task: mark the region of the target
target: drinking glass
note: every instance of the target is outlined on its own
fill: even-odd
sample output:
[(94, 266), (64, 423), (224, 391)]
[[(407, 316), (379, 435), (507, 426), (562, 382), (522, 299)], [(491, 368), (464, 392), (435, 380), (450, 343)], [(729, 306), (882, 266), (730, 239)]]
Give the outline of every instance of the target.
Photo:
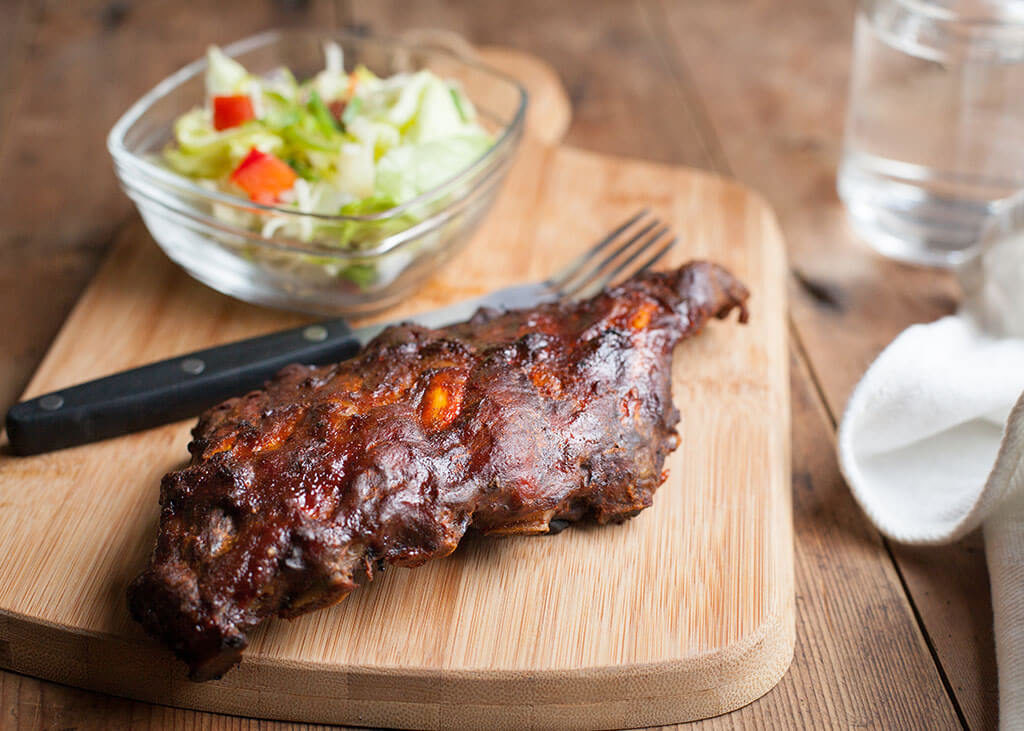
[(959, 265), (957, 273), (963, 295), (961, 309), (986, 331), (994, 336), (1024, 338), (1024, 190), (999, 203), (993, 215), (983, 228), (979, 245), (972, 256)]
[(976, 245), (982, 226), (999, 200), (1024, 187), (1024, 3), (1020, 0), (862, 0), (858, 8), (854, 38), (851, 83), (843, 155), (838, 174), (838, 189), (854, 230), (878, 251), (895, 258), (923, 264), (951, 266), (962, 262)]

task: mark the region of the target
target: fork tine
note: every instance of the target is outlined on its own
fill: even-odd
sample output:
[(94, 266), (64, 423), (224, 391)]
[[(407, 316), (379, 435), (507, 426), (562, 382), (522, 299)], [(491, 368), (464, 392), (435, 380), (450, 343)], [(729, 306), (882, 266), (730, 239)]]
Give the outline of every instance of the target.
[(678, 241), (678, 237), (673, 237), (649, 259), (641, 266), (637, 269), (635, 273), (645, 272), (662, 258), (669, 251), (673, 248)]
[(649, 209), (643, 208), (626, 221), (621, 224), (590, 248), (577, 257), (564, 268), (543, 282), (549, 287), (556, 290), (561, 290), (564, 285), (579, 273), (594, 256), (602, 251), (614, 241), (625, 231), (649, 213)]
[[(609, 278), (622, 271), (662, 236), (668, 232), (669, 227), (657, 219), (651, 224), (644, 227), (614, 252), (607, 256), (589, 271), (587, 276), (565, 289), (564, 296), (574, 297), (583, 291), (591, 291), (595, 288), (591, 286), (594, 282), (608, 282)], [(616, 265), (616, 260), (628, 253), (627, 259)]]
[[(576, 291), (574, 296), (584, 299), (595, 295), (623, 274), (628, 272), (629, 267), (665, 235), (669, 230), (669, 226), (665, 226), (652, 235), (626, 259), (611, 271), (604, 274), (585, 287)], [(665, 243), (655, 250), (635, 272), (645, 271), (664, 256), (678, 241), (678, 237), (672, 237)]]
[(662, 224), (661, 220), (655, 219), (640, 229), (629, 238), (591, 266), (576, 278), (576, 281), (567, 284), (563, 283), (561, 290), (562, 296), (571, 296), (582, 288), (586, 287), (620, 256), (625, 253), (652, 230)]

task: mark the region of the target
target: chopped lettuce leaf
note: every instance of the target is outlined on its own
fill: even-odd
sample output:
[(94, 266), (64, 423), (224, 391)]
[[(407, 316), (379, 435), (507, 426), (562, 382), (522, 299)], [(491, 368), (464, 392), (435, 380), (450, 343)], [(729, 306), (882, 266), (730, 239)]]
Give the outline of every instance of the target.
[(407, 201), (443, 183), (471, 165), (492, 145), (490, 138), (482, 134), (465, 134), (459, 136), (435, 139), (415, 145), (404, 145), (391, 150), (380, 159), (377, 166), (376, 189), (377, 195), (391, 198), (400, 203)]
[(381, 79), (363, 64), (359, 64), (352, 73), (355, 80), (356, 86), (365, 89), (373, 89), (380, 85)]
[(344, 55), (341, 47), (336, 41), (329, 41), (324, 44), (325, 66), (325, 71), (329, 73), (340, 74), (344, 74)]
[[(401, 132), (387, 123), (373, 121), (363, 116), (355, 116), (346, 124), (346, 132), (359, 142), (373, 150), (375, 159), (379, 159), (389, 150), (401, 144)], [(358, 98), (352, 101), (358, 102)]]
[(288, 99), (293, 99), (297, 97), (299, 88), (299, 84), (290, 70), (284, 67), (280, 67), (275, 69), (260, 80), (259, 86), (263, 95), (267, 95), (273, 93), (281, 97)]
[(251, 77), (247, 70), (239, 63), (225, 54), (216, 46), (210, 46), (207, 53), (207, 59), (208, 65), (205, 76), (206, 92), (208, 97), (247, 93)]
[(265, 91), (263, 95), (264, 103), (264, 113), (261, 122), (271, 130), (279, 130), (299, 122), (301, 111), (299, 107), (292, 98), (276, 91)]
[(350, 82), (348, 75), (344, 71), (343, 61), (344, 57), (341, 47), (335, 42), (329, 42), (324, 44), (325, 62), (325, 69), (315, 76), (312, 82), (313, 91), (326, 101), (332, 101), (344, 98), (347, 93)]
[(422, 90), (418, 109), (408, 128), (406, 135), (410, 141), (420, 143), (447, 138), (461, 133), (465, 123), (448, 87), (439, 78), (431, 77)]
[(348, 102), (345, 107), (340, 120), (343, 126), (347, 128), (352, 122), (358, 118), (362, 108), (362, 100), (356, 96)]
[(347, 143), (342, 145), (338, 164), (338, 169), (332, 181), (339, 190), (357, 199), (364, 199), (373, 195), (375, 188), (375, 180), (376, 174), (374, 162), (373, 148), (355, 143)]
[[(325, 70), (301, 84), (287, 68), (277, 68), (264, 77), (255, 76), (216, 47), (209, 48), (205, 79), (207, 96), (250, 94), (257, 118), (223, 131), (216, 130), (207, 104), (183, 114), (175, 123), (173, 144), (164, 151), (163, 161), (170, 168), (214, 190), (238, 195), (228, 178), (253, 148), (278, 156), (299, 175), (292, 188), (281, 195), (279, 206), (298, 212), (334, 216), (363, 216), (382, 212), (409, 201), (452, 178), (477, 161), (494, 142), (478, 122), (473, 105), (456, 82), (443, 79), (426, 70), (381, 79), (363, 65), (346, 74), (342, 48), (333, 42), (324, 46)], [(378, 241), (414, 225), (431, 213), (428, 203), (382, 220), (356, 221), (255, 213), (248, 209), (218, 204), (212, 207), (215, 216), (269, 236), (283, 236), (354, 251), (373, 247)], [(403, 265), (396, 259), (389, 264), (393, 271), (379, 271), (373, 262), (340, 263), (335, 259), (310, 255), (306, 264), (363, 286), (400, 274)]]
[(420, 103), (425, 87), (429, 85), (433, 76), (428, 71), (420, 71), (408, 77), (397, 76), (388, 81), (394, 82), (400, 80), (406, 82), (399, 84), (392, 83), (383, 89), (384, 94), (379, 94), (380, 99), (378, 106), (384, 106), (384, 118), (391, 124), (399, 129), (403, 129), (410, 124), (420, 107)]
[(197, 178), (219, 178), (230, 173), (253, 147), (265, 152), (277, 154), (282, 145), (279, 137), (268, 132), (258, 125), (251, 122), (220, 132), (214, 129), (208, 112), (203, 109), (195, 109), (179, 118), (175, 125), (175, 137), (178, 143), (177, 148), (170, 148), (165, 153), (165, 160), (176, 172)]

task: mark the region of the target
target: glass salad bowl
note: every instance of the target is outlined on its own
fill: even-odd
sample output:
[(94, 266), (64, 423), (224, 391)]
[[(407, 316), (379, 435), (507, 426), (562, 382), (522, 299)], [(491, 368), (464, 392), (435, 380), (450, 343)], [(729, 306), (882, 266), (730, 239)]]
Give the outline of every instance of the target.
[(164, 153), (175, 139), (174, 123), (185, 113), (204, 104), (207, 58), (195, 61), (158, 84), (120, 117), (108, 136), (108, 147), (123, 189), (134, 202), (152, 236), (170, 258), (198, 280), (219, 291), (253, 303), (320, 314), (365, 314), (386, 308), (411, 293), (465, 245), (495, 199), (522, 135), (527, 101), (524, 87), (502, 73), (443, 49), (415, 43), (330, 31), (274, 30), (226, 46), (224, 53), (261, 78), (287, 68), (299, 79), (313, 78), (324, 66), (325, 46), (334, 43), (343, 48), (345, 68), (364, 66), (381, 78), (425, 69), (454, 84), (476, 109), (476, 120), (494, 144), (441, 182), (396, 204), (349, 215), (304, 212), (275, 201), (261, 203), (173, 171), (165, 162)]

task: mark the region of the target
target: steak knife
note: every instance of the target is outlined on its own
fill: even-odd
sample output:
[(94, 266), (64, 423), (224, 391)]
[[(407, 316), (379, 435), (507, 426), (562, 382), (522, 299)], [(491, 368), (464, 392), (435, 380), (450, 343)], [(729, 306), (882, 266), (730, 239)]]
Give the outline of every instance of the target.
[[(351, 329), (343, 319), (334, 319), (181, 355), (40, 396), (15, 404), (6, 415), (6, 430), (11, 447), (17, 455), (30, 455), (92, 442), (145, 429), (191, 417), (224, 400), (258, 387), (285, 366), (297, 362), (309, 365), (323, 365), (352, 357), (392, 322)], [(466, 320), (480, 307), (521, 308), (557, 298), (549, 287), (535, 283), (510, 287), (473, 299), (399, 320), (434, 328)]]

